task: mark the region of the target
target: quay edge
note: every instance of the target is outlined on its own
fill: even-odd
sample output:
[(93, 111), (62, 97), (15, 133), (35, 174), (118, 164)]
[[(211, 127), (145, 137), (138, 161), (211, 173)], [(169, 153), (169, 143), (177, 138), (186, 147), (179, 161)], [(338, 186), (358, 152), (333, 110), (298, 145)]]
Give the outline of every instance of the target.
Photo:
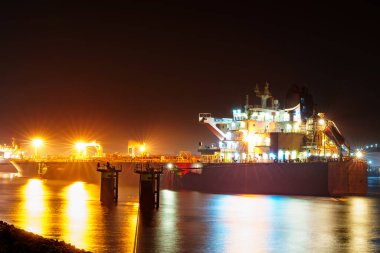
[[(347, 161), (335, 162), (288, 163), (205, 163), (202, 168), (191, 168), (191, 164), (182, 164), (181, 169), (165, 169), (161, 178), (162, 188), (177, 190), (189, 190), (214, 193), (253, 194), (298, 195), (323, 196), (356, 194), (354, 195), (365, 195), (367, 191), (367, 163), (352, 159)], [(23, 177), (43, 178), (55, 180), (82, 181), (99, 184), (100, 176), (96, 170), (97, 162), (44, 162), (46, 172), (42, 176), (38, 174), (39, 162), (26, 162), (22, 163), (14, 163)], [(137, 163), (127, 162), (117, 162), (112, 165), (123, 167), (120, 176), (120, 185), (138, 187), (138, 175), (133, 172)]]

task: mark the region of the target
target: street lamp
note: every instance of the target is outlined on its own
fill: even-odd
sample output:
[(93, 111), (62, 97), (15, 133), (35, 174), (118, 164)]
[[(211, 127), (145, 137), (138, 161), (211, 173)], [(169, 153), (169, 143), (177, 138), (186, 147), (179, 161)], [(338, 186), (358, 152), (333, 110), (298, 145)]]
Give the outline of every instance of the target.
[(143, 153), (146, 151), (146, 146), (144, 145), (146, 144), (140, 146), (140, 152)]
[(141, 144), (143, 145), (140, 145), (139, 149), (141, 157), (145, 157), (147, 154), (147, 147), (145, 143)]
[(34, 148), (35, 153), (34, 151), (35, 158), (39, 157), (38, 156), (38, 148), (42, 146), (43, 144), (43, 140), (39, 138), (36, 138), (32, 140), (32, 144)]
[(75, 144), (76, 154), (77, 158), (85, 158), (87, 155), (87, 148), (86, 150), (87, 146), (86, 143), (82, 142), (83, 141), (79, 141)]

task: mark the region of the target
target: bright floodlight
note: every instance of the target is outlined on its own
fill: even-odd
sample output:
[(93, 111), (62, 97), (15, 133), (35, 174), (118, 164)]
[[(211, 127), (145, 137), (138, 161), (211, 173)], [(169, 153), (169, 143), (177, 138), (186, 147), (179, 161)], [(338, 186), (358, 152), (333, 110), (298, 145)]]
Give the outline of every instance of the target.
[(318, 125), (325, 125), (325, 120), (323, 119), (319, 119), (318, 123), (320, 124)]
[(86, 144), (82, 142), (77, 142), (75, 145), (76, 150), (79, 152), (80, 152), (84, 150), (85, 150), (86, 146)]
[(140, 146), (140, 152), (142, 153), (146, 151), (146, 146), (144, 145), (146, 144)]
[(361, 158), (363, 158), (363, 153), (361, 151), (357, 151), (359, 152), (356, 152), (356, 157), (360, 159)]
[(38, 148), (42, 146), (43, 144), (43, 140), (39, 138), (36, 138), (32, 140), (32, 145), (36, 148)]

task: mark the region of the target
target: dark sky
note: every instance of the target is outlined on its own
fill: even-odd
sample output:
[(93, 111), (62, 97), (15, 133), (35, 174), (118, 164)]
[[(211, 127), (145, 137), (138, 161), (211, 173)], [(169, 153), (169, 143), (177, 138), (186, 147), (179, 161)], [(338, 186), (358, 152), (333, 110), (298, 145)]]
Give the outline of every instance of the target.
[(243, 105), (245, 94), (252, 94), (256, 83), (263, 85), (266, 80), (270, 83), (272, 92), (282, 103), (288, 88), (293, 84), (307, 85), (320, 110), (336, 122), (351, 144), (356, 145), (380, 140), (379, 99), (379, 78), (380, 41), (379, 37), (380, 7), (375, 1), (355, 1), (330, 4), (305, 1), (289, 4), (287, 0), (279, 4), (223, 4), (219, 2), (196, 4), (171, 3), (158, 1), (118, 4), (109, 2), (84, 4), (50, 1), (55, 4), (28, 1), (28, 3), (0, 4), (0, 142), (9, 143), (12, 136), (24, 144), (32, 135), (41, 134), (49, 140), (48, 152), (67, 149), (71, 140), (80, 137), (99, 140), (107, 152), (125, 152), (129, 138), (149, 142), (156, 153), (176, 153), (181, 150), (195, 151), (199, 141), (216, 143), (216, 138), (203, 126), (198, 123), (198, 112), (210, 112), (217, 116), (231, 117), (232, 109)]

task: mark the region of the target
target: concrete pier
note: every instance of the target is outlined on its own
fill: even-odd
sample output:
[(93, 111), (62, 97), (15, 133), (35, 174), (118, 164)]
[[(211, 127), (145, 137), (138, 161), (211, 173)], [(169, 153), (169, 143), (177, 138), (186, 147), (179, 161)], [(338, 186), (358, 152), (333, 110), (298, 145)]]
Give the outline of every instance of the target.
[(163, 166), (159, 164), (155, 165), (148, 163), (142, 163), (136, 165), (135, 172), (140, 175), (139, 198), (140, 204), (140, 208), (144, 209), (147, 208), (159, 208), (160, 175), (163, 174)]
[(102, 173), (101, 174), (101, 186), (100, 199), (102, 203), (107, 204), (116, 203), (118, 199), (118, 173), (122, 172), (121, 171), (121, 168), (116, 168), (115, 166), (111, 166), (111, 165), (108, 161), (105, 166), (100, 166), (99, 162), (97, 166), (97, 171)]

